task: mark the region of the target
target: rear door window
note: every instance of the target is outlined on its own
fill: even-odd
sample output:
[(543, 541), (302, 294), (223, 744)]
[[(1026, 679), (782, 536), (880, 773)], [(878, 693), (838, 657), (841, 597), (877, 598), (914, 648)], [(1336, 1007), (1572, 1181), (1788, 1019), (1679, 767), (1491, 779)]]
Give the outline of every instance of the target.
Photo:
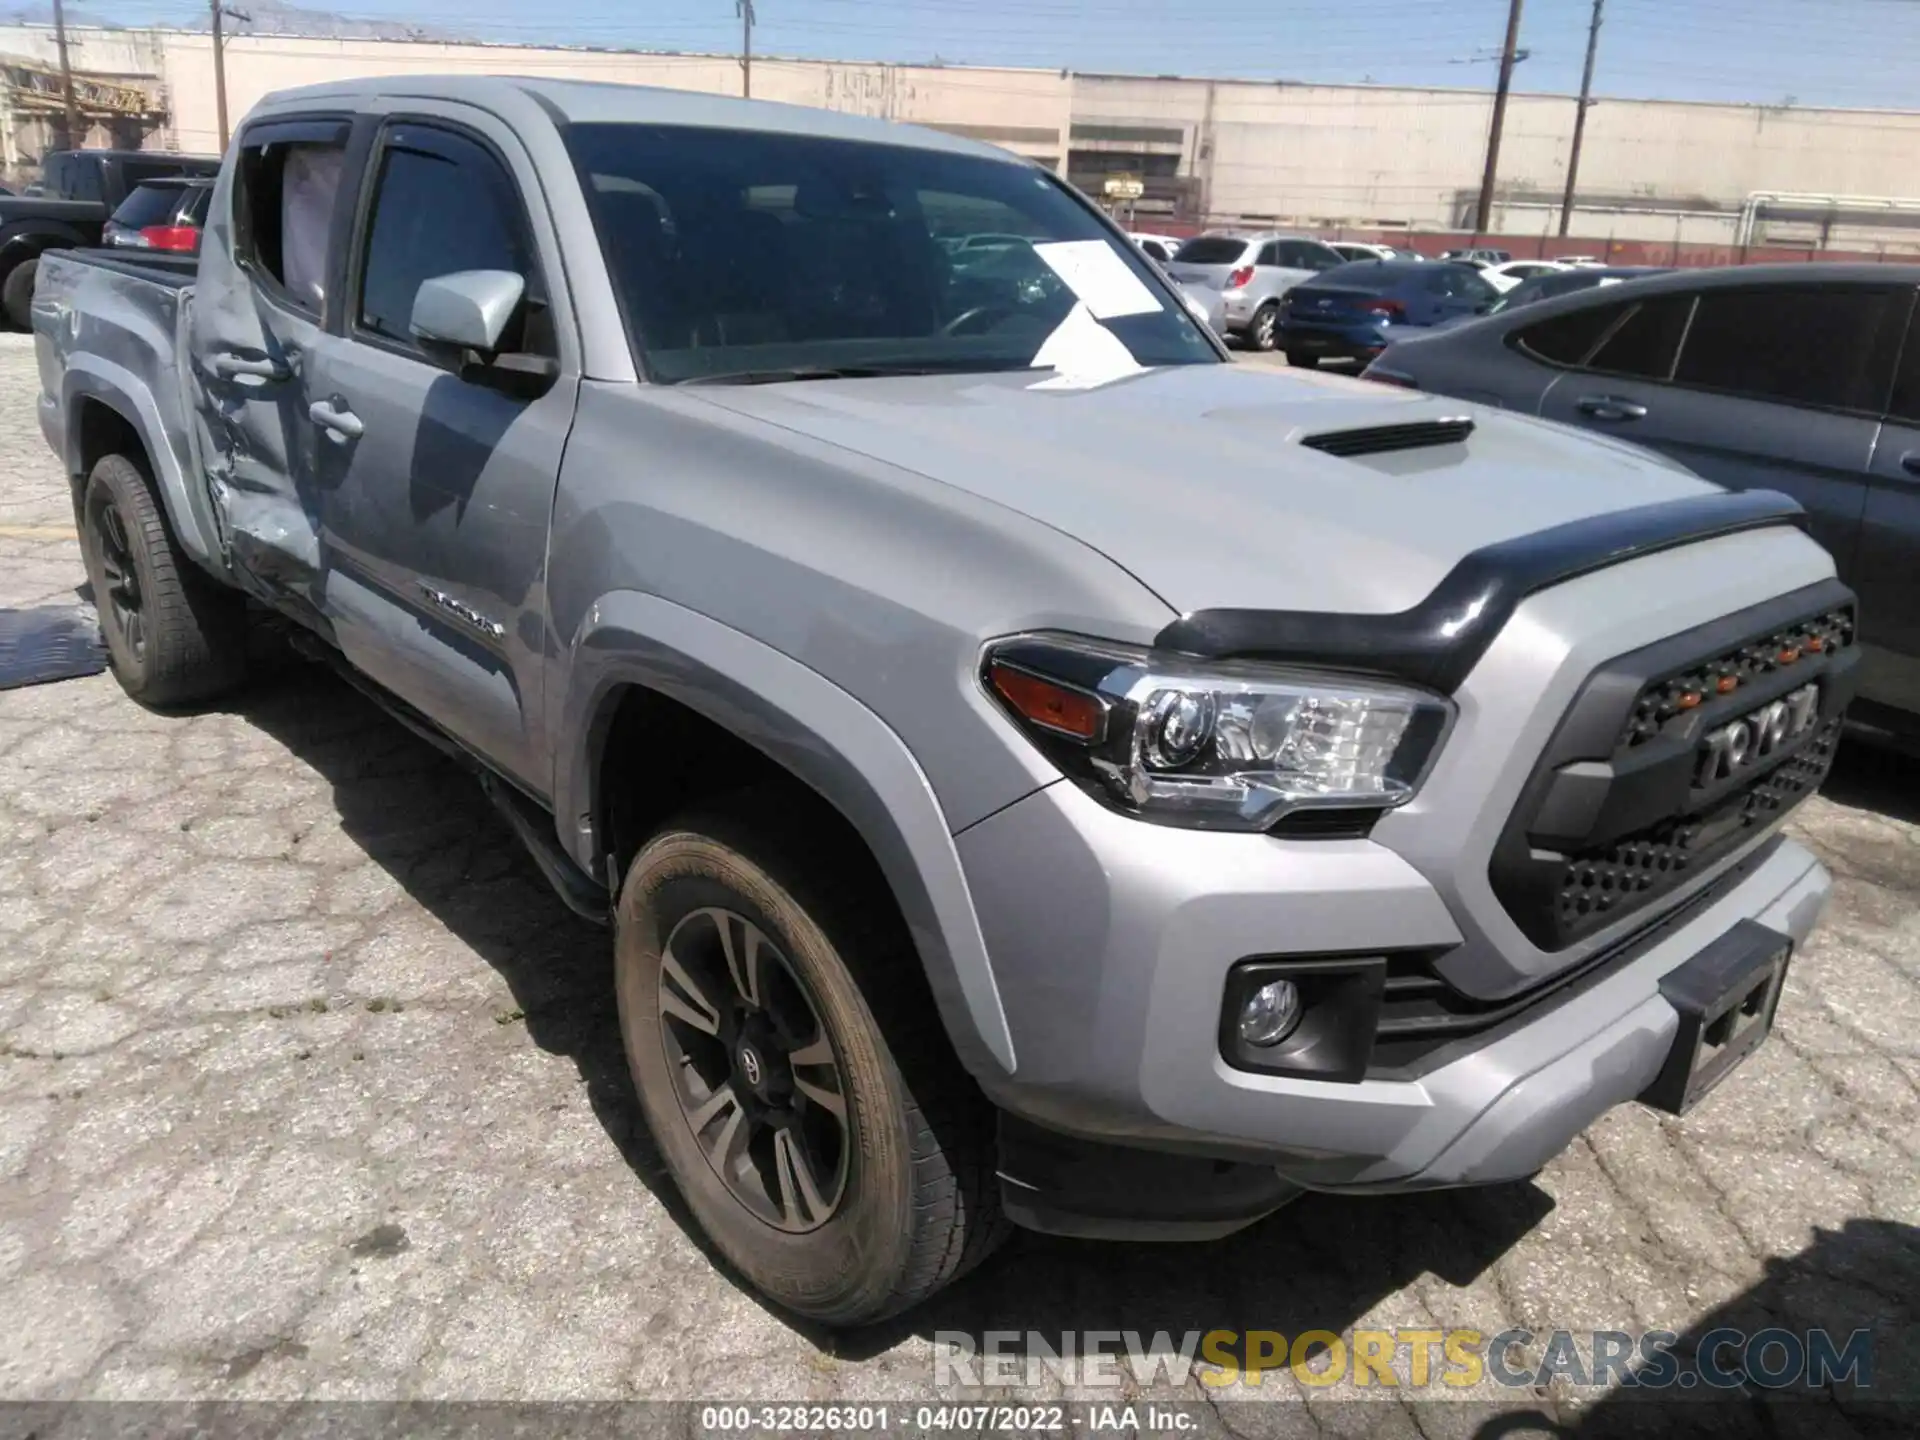
[(1676, 382), (1767, 401), (1878, 414), (1885, 403), (1895, 358), (1912, 304), (1911, 287), (1810, 285), (1768, 289), (1713, 290), (1702, 293), (1673, 376)]
[(1694, 304), (1692, 295), (1659, 296), (1639, 303), (1588, 359), (1585, 368), (1619, 376), (1658, 381), (1668, 380)]
[(1564, 313), (1523, 328), (1515, 335), (1515, 341), (1522, 350), (1550, 363), (1566, 366), (1579, 366), (1600, 341), (1624, 315), (1628, 305), (1594, 305)]
[(332, 223), (341, 183), (347, 126), (344, 121), (275, 122), (241, 135), (233, 207), (235, 257), (273, 297), (315, 317), (322, 315), (330, 272)]
[(1176, 261), (1197, 264), (1230, 264), (1239, 262), (1247, 247), (1247, 241), (1238, 238), (1217, 236), (1202, 236), (1186, 241), (1175, 255)]
[(1888, 407), (1887, 418), (1901, 424), (1920, 428), (1920, 315), (1916, 315), (1900, 358)]
[(101, 201), (104, 197), (99, 163), (89, 158), (70, 154), (60, 176), (59, 193), (65, 198), (81, 201)]

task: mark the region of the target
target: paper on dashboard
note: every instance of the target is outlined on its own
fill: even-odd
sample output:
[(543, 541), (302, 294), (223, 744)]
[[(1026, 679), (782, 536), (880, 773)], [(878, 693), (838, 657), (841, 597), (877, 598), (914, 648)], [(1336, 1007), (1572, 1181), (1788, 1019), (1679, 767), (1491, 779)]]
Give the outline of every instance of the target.
[(1137, 373), (1143, 369), (1123, 343), (1096, 320), (1088, 304), (1079, 302), (1049, 335), (1030, 362), (1036, 368), (1053, 368), (1055, 375), (1028, 388), (1035, 389), (1072, 389), (1087, 388)]
[(1054, 271), (1097, 320), (1159, 312), (1163, 307), (1161, 301), (1151, 292), (1110, 243), (1102, 240), (1041, 243), (1033, 247), (1036, 254)]

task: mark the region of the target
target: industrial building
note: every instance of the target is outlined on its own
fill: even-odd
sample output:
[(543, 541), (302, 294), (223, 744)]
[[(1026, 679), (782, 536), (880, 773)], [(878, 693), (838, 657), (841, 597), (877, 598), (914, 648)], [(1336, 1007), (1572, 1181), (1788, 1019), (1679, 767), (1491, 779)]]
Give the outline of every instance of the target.
[[(1242, 220), (1363, 235), (1455, 230), (1471, 226), (1492, 102), (1487, 91), (1090, 74), (1068, 71), (754, 59), (751, 92), (759, 98), (895, 118), (994, 143), (1052, 166), (1095, 195), (1116, 175), (1142, 182), (1133, 219), (1171, 225)], [(1714, 248), (1788, 246), (1886, 254), (1920, 251), (1920, 113), (1606, 99), (1600, 96), (1589, 110), (1571, 231), (1574, 236)], [(225, 68), (232, 120), (272, 90), (354, 76), (486, 72), (561, 76), (740, 94), (744, 76), (738, 57), (406, 40), (247, 35), (227, 39)], [(95, 139), (205, 152), (219, 147), (211, 39), (204, 31), (70, 28), (70, 60), (89, 88)], [(1515, 93), (1508, 108), (1492, 232), (1517, 237), (1556, 235), (1577, 105), (1573, 96)], [(10, 174), (29, 170), (47, 141), (45, 123), (47, 73), (58, 57), (47, 25), (0, 25), (0, 60), (27, 78), (6, 81), (0, 127)]]

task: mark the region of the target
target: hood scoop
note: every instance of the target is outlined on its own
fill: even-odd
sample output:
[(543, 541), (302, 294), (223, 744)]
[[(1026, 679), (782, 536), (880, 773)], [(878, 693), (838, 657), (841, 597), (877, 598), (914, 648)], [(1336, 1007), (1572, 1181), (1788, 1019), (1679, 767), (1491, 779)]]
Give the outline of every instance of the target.
[(1299, 444), (1331, 455), (1348, 458), (1452, 444), (1465, 441), (1475, 429), (1474, 421), (1464, 416), (1320, 432), (1301, 437)]

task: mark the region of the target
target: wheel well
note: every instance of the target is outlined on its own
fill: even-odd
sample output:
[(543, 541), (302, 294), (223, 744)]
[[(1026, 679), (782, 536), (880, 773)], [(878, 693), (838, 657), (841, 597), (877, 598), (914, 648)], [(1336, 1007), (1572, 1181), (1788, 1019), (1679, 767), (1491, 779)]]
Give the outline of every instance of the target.
[(79, 477), (84, 478), (101, 458), (111, 454), (122, 454), (147, 473), (151, 473), (144, 442), (137, 428), (124, 415), (105, 402), (91, 397), (79, 400), (77, 465)]
[(789, 791), (796, 805), (809, 808), (828, 831), (822, 838), (829, 843), (842, 842), (879, 877), (881, 869), (855, 827), (814, 789), (756, 747), (682, 703), (641, 685), (628, 685), (609, 696), (602, 709), (594, 813), (601, 854), (614, 863), (616, 876), (623, 877), (640, 848), (674, 815), (706, 799), (749, 788)]
[[(773, 802), (779, 831), (797, 837), (814, 872), (829, 877), (835, 893), (854, 897), (869, 935), (892, 932), (899, 956), (916, 958), (890, 973), (886, 1003), (876, 1013), (891, 1036), (912, 1034), (922, 1062), (937, 1054), (960, 1065), (944, 1025), (904, 1017), (938, 1017), (939, 1011), (926, 965), (883, 867), (859, 831), (831, 801), (768, 754), (680, 702), (639, 684), (613, 693), (601, 709), (594, 812), (601, 864), (614, 866), (614, 895), (640, 849), (675, 815), (704, 801), (748, 789)], [(868, 1000), (879, 1006), (881, 997), (869, 992)]]

